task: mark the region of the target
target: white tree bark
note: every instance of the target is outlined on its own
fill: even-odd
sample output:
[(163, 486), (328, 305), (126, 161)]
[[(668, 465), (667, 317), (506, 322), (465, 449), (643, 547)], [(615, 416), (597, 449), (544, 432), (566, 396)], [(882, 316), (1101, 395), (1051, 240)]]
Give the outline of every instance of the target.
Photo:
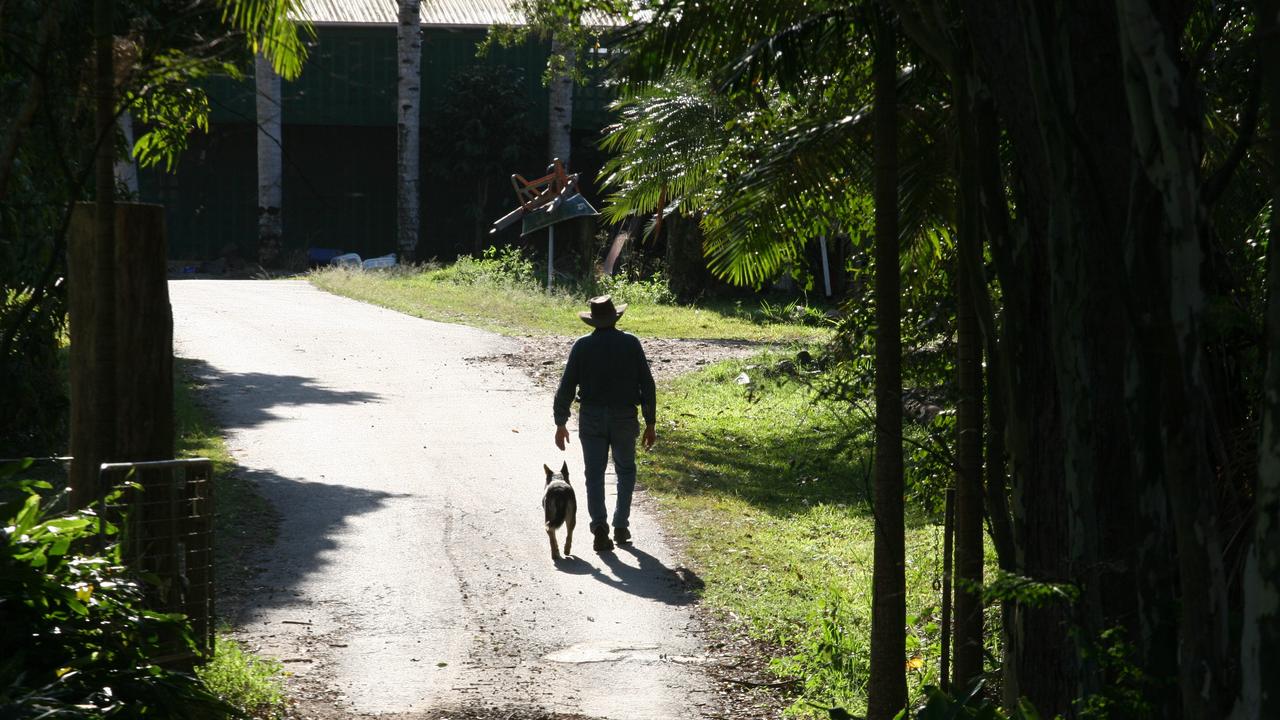
[(283, 229), (282, 212), (282, 102), (281, 79), (266, 58), (259, 54), (255, 60), (257, 135), (258, 212), (258, 262), (264, 266), (276, 264), (280, 254)]
[(133, 129), (131, 113), (126, 110), (118, 117), (118, 126), (124, 140), (125, 154), (117, 158), (114, 168), (114, 172), (117, 184), (124, 187), (131, 198), (138, 198), (139, 192), (137, 166), (132, 154), (135, 139)]
[(564, 64), (554, 76), (550, 87), (548, 131), (549, 135), (548, 150), (550, 159), (560, 159), (567, 169), (570, 164), (573, 105), (573, 87), (572, 70), (575, 60), (575, 55), (573, 46), (562, 44), (559, 37), (553, 37), (551, 47), (552, 56), (561, 55), (564, 59)]
[(421, 41), (420, 14), (420, 0), (399, 0), (397, 40), (398, 56), (398, 92), (397, 115), (398, 120), (397, 197), (397, 241), (402, 261), (412, 261), (415, 257), (420, 234), (420, 131)]
[[(1244, 606), (1241, 636), (1241, 689), (1233, 719), (1240, 720), (1274, 717), (1280, 712), (1280, 690), (1275, 681), (1280, 668), (1274, 645), (1280, 637), (1280, 250), (1276, 243), (1280, 241), (1280, 164), (1280, 135), (1274, 131), (1280, 124), (1280, 47), (1272, 40), (1261, 54), (1270, 104), (1270, 125), (1273, 129), (1268, 149), (1272, 168), (1271, 186), (1272, 208), (1267, 255), (1265, 338), (1266, 361), (1257, 483), (1255, 494), (1255, 523), (1253, 543), (1246, 562), (1243, 585)], [(1280, 0), (1269, 0), (1261, 5), (1261, 36), (1280, 28)]]

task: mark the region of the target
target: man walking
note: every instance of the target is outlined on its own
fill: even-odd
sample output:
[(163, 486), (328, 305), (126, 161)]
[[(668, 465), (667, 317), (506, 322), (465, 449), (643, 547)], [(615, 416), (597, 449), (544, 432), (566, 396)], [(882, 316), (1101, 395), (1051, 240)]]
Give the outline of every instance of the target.
[(636, 410), (639, 404), (646, 424), (642, 440), (645, 449), (651, 448), (656, 440), (655, 425), (656, 401), (654, 381), (639, 338), (616, 329), (616, 324), (627, 308), (627, 304), (614, 305), (609, 295), (590, 299), (590, 312), (580, 312), (579, 317), (596, 330), (577, 340), (571, 350), (554, 400), (555, 444), (563, 451), (570, 437), (566, 425), (576, 390), (579, 397), (579, 438), (582, 446), (587, 503), (596, 552), (613, 550), (605, 504), (604, 474), (611, 451), (617, 478), (616, 505), (613, 516), (613, 537), (620, 544), (630, 543), (629, 519), (631, 500), (636, 477), (635, 451), (637, 437), (640, 433)]

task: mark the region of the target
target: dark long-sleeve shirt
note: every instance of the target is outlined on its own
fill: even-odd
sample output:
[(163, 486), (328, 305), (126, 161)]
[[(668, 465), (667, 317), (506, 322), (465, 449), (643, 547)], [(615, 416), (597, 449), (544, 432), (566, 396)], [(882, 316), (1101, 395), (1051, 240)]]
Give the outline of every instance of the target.
[(557, 426), (567, 423), (576, 389), (582, 404), (624, 408), (634, 408), (638, 404), (647, 424), (655, 423), (656, 405), (655, 383), (641, 344), (637, 337), (614, 328), (600, 328), (577, 340), (571, 350), (554, 401), (554, 416)]

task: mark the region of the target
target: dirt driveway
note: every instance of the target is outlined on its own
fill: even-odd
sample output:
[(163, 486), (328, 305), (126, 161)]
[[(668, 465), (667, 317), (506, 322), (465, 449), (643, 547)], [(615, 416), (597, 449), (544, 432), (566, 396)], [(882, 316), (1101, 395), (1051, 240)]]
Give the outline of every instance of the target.
[(234, 457), (281, 514), (278, 542), (261, 556), (244, 560), (262, 568), (237, 611), (243, 638), (256, 648), (285, 662), (303, 716), (334, 717), (384, 713), (405, 717), (471, 717), (486, 707), (503, 711), (493, 717), (573, 716), (671, 720), (704, 716), (724, 701), (703, 667), (712, 661), (691, 603), (696, 576), (681, 567), (642, 501), (632, 520), (636, 546), (600, 556), (592, 552), (583, 509), (573, 559), (553, 565), (539, 516), (544, 464), (567, 464), (584, 505), (578, 445), (561, 454), (552, 443), (551, 390), (498, 358), (522, 352), (520, 342), (466, 327), (429, 322), (321, 292), (303, 281), (172, 281), (176, 354), (196, 360)]

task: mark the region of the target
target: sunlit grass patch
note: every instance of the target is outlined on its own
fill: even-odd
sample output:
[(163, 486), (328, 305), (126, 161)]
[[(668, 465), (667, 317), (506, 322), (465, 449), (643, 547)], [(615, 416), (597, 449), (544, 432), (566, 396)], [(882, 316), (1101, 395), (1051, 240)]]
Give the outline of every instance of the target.
[[(583, 329), (576, 313), (585, 308), (586, 290), (573, 288), (558, 288), (549, 295), (535, 283), (496, 274), (475, 272), (453, 266), (442, 268), (404, 269), (394, 272), (366, 272), (328, 268), (310, 273), (311, 282), (324, 290), (427, 319), (472, 325), (508, 335), (579, 335)], [(755, 304), (724, 301), (692, 306), (668, 304), (652, 287), (635, 288), (635, 298), (628, 297), (626, 288), (610, 287), (620, 302), (632, 302), (627, 312), (626, 330), (643, 337), (752, 340), (766, 342), (813, 341), (830, 335), (827, 329), (771, 320)], [(459, 261), (469, 267), (478, 261)]]
[[(764, 355), (748, 360), (725, 362), (667, 384), (659, 394), (659, 443), (651, 453), (642, 453), (640, 482), (656, 497), (685, 543), (686, 552), (704, 583), (703, 600), (710, 608), (743, 621), (751, 634), (782, 648), (772, 666), (779, 675), (795, 679), (806, 700), (859, 712), (864, 708), (869, 643), (874, 520), (871, 513), (869, 427), (863, 418), (846, 416), (848, 410), (818, 400), (781, 355)], [(906, 542), (909, 636), (903, 664), (917, 658), (909, 673), (914, 689), (937, 679), (939, 594), (933, 587), (941, 578), (941, 528), (921, 513), (909, 511)], [(804, 715), (805, 705), (792, 709)]]
[(286, 702), (282, 684), (283, 671), (281, 664), (273, 660), (261, 658), (244, 651), (238, 643), (220, 632), (216, 639), (214, 657), (210, 662), (197, 668), (196, 673), (208, 688), (253, 718), (274, 720), (283, 717)]

